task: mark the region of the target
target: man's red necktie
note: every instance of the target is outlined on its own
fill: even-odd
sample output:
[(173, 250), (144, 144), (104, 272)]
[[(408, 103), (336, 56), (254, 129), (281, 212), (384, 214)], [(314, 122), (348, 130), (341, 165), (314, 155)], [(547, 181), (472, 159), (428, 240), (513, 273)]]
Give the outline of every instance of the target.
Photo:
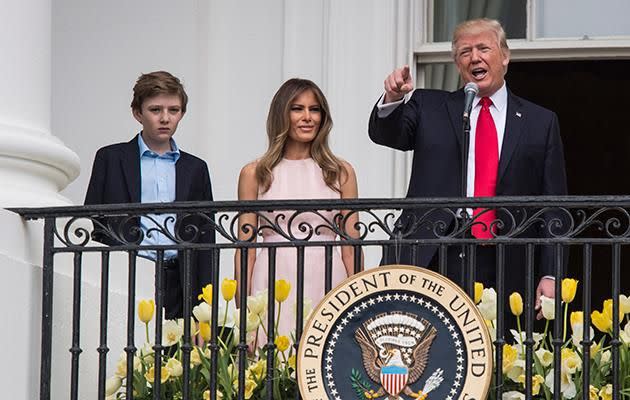
[[(483, 97), (480, 102), (481, 108), (477, 122), (475, 134), (475, 170), (474, 197), (490, 197), (496, 195), (496, 187), (499, 157), (498, 150), (498, 141), (496, 128), (489, 108), (492, 102), (488, 97)], [(481, 239), (488, 239), (493, 237), (490, 229), (490, 225), (492, 221), (496, 220), (496, 211), (479, 208), (473, 210), (473, 216), (476, 216), (485, 210), (487, 211), (475, 219), (476, 224), (472, 226), (472, 233), (474, 237)]]

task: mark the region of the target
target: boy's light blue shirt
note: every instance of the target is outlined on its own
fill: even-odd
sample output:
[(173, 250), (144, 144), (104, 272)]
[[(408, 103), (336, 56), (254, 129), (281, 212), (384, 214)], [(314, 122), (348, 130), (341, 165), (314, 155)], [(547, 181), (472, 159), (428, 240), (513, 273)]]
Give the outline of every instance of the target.
[[(141, 183), (141, 203), (174, 202), (176, 197), (176, 163), (180, 156), (180, 152), (174, 140), (170, 139), (171, 150), (161, 155), (151, 150), (146, 144), (140, 134), (138, 139), (140, 159)], [(163, 233), (154, 230), (149, 232), (150, 229), (158, 227), (166, 227), (170, 235), (174, 235), (175, 214), (150, 214), (140, 218), (140, 226), (145, 235), (141, 245), (166, 245), (175, 243)], [(144, 250), (137, 254), (152, 260), (156, 260), (156, 252)], [(177, 257), (177, 250), (165, 250), (164, 255), (165, 260)]]

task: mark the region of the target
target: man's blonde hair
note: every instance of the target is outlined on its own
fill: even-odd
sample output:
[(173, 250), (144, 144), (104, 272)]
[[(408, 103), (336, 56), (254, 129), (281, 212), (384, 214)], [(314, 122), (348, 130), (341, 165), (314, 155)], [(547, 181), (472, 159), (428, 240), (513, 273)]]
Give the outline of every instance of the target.
[(487, 18), (481, 18), (465, 21), (457, 25), (453, 33), (452, 42), (452, 57), (455, 59), (457, 55), (457, 42), (461, 36), (480, 33), (490, 31), (495, 33), (499, 44), (504, 53), (509, 55), (509, 48), (507, 42), (506, 34), (500, 22), (496, 20)]

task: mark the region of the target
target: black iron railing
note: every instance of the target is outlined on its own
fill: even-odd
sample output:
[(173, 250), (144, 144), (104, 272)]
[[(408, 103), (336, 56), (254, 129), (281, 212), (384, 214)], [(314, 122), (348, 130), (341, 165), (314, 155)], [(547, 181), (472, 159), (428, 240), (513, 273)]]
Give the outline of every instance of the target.
[[(79, 399), (79, 365), (83, 349), (80, 345), (82, 258), (85, 253), (101, 254), (100, 309), (98, 378), (98, 399), (104, 399), (108, 360), (108, 305), (111, 253), (128, 253), (127, 366), (127, 383), (133, 380), (134, 358), (138, 350), (134, 337), (136, 305), (136, 260), (140, 251), (155, 250), (155, 288), (156, 310), (163, 307), (163, 255), (166, 250), (178, 250), (184, 274), (183, 291), (184, 304), (183, 367), (183, 399), (190, 399), (190, 354), (194, 350), (190, 318), (197, 293), (192, 293), (191, 260), (201, 251), (209, 252), (207, 268), (211, 271), (214, 299), (218, 299), (220, 268), (232, 269), (232, 261), (219, 256), (228, 249), (240, 250), (242, 287), (247, 287), (247, 253), (262, 248), (269, 249), (269, 282), (275, 282), (276, 248), (296, 248), (296, 337), (300, 338), (303, 322), (303, 296), (305, 279), (313, 279), (304, 268), (305, 249), (313, 246), (325, 248), (325, 289), (332, 289), (332, 252), (341, 245), (354, 248), (354, 271), (362, 270), (364, 251), (373, 251), (395, 263), (419, 265), (426, 248), (435, 249), (436, 270), (446, 275), (453, 262), (451, 248), (459, 248), (461, 271), (458, 282), (473, 297), (477, 254), (491, 248), (496, 260), (496, 287), (499, 300), (508, 297), (504, 285), (506, 274), (514, 273), (506, 263), (506, 252), (516, 248), (522, 249), (525, 307), (525, 375), (523, 390), (527, 398), (534, 398), (532, 376), (536, 375), (534, 360), (535, 289), (537, 282), (538, 252), (551, 254), (552, 274), (555, 278), (555, 316), (562, 316), (561, 292), (562, 278), (572, 274), (581, 281), (583, 326), (591, 326), (592, 298), (592, 281), (602, 275), (593, 273), (593, 247), (610, 250), (610, 267), (598, 265), (610, 278), (609, 288), (613, 311), (610, 346), (612, 353), (612, 399), (621, 399), (626, 376), (620, 376), (620, 310), (622, 251), (630, 242), (630, 197), (516, 197), (479, 199), (386, 199), (335, 201), (312, 200), (113, 205), (20, 209), (13, 210), (26, 219), (44, 219), (44, 235), (40, 399), (51, 399), (51, 384), (64, 386), (65, 382), (51, 382), (51, 368), (54, 309), (53, 300), (53, 282), (56, 254), (67, 253), (74, 254), (70, 398)], [(505, 389), (504, 377), (501, 370), (509, 309), (504, 301), (498, 300), (495, 357), (496, 372), (492, 388), (495, 397), (500, 399)], [(494, 237), (483, 241), (470, 236), (471, 226), (481, 223), (477, 219), (462, 218), (462, 212), (476, 207), (495, 209), (498, 216), (490, 228)], [(143, 245), (143, 237), (152, 234), (138, 228), (138, 218), (169, 213), (174, 229), (159, 224), (152, 230), (168, 237), (172, 245)], [(216, 300), (212, 305), (209, 390), (211, 400), (216, 398), (219, 324)], [(556, 317), (552, 344), (554, 356), (553, 398), (560, 399), (564, 321)], [(585, 328), (581, 344), (582, 370), (580, 393), (589, 393), (591, 346), (596, 340)], [(238, 341), (238, 399), (245, 399), (246, 329), (240, 329)], [(159, 365), (168, 349), (162, 346), (162, 312), (157, 312), (155, 327), (155, 365)], [(267, 351), (267, 398), (273, 398), (272, 382), (273, 351)], [(247, 292), (240, 291), (240, 327), (247, 325)], [(275, 288), (271, 283), (268, 288), (268, 325), (273, 325)], [(239, 226), (239, 215), (253, 213), (258, 217), (259, 226)], [(273, 231), (283, 241), (263, 242), (254, 239), (264, 231)], [(155, 369), (154, 399), (160, 398), (160, 370)], [(317, 240), (322, 231), (330, 232), (342, 240)], [(351, 235), (345, 223), (353, 215), (359, 215)], [(568, 253), (578, 255), (567, 272), (565, 266)], [(269, 331), (266, 348), (274, 350), (274, 333)], [(134, 398), (133, 386), (127, 384), (126, 399)], [(209, 233), (216, 235), (216, 240), (200, 240)], [(95, 245), (90, 238), (96, 238), (109, 246)]]

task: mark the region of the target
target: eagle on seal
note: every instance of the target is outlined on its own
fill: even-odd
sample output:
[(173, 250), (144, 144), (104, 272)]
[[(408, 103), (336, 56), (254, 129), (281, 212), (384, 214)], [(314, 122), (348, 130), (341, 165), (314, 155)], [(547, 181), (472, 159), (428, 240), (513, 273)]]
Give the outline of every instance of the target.
[(411, 313), (392, 312), (379, 314), (365, 321), (355, 333), (355, 338), (361, 349), (364, 369), (371, 380), (380, 385), (378, 391), (365, 392), (365, 397), (369, 399), (377, 399), (384, 396), (389, 400), (400, 400), (399, 394), (402, 393), (413, 398), (426, 399), (428, 393), (440, 385), (443, 380), (443, 371), (439, 368), (426, 381), (423, 389), (416, 393), (409, 386), (415, 383), (422, 375), (428, 363), (429, 351), (433, 341), (437, 334), (437, 330), (424, 319), (419, 319)]

